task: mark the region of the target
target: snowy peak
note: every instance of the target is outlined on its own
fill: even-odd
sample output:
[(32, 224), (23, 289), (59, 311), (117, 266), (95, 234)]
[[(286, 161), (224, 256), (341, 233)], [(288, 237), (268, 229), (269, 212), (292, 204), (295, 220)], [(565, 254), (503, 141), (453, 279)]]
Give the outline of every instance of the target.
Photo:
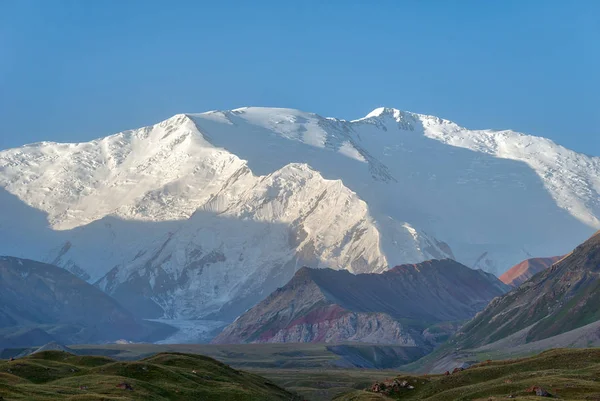
[(192, 120), (185, 115), (180, 114), (153, 126), (124, 132), (91, 142), (74, 144), (41, 143), (33, 147), (9, 150), (0, 153), (0, 184), (34, 208), (46, 211), (53, 229), (68, 229), (87, 224), (108, 215), (115, 215), (127, 218), (152, 219), (160, 218), (175, 219), (187, 218), (195, 208), (193, 204), (184, 211), (170, 215), (165, 211), (155, 211), (164, 215), (160, 217), (150, 212), (143, 212), (135, 203), (160, 196), (157, 191), (165, 193), (169, 185), (181, 185), (181, 179), (195, 178), (205, 172), (212, 175), (221, 173), (229, 167), (227, 162), (236, 164), (236, 160), (230, 157), (222, 160), (217, 153), (204, 150), (212, 147), (198, 132)]
[(198, 125), (199, 129), (203, 132), (203, 120), (208, 120), (238, 126), (243, 125), (254, 130), (263, 129), (276, 133), (282, 137), (287, 139), (299, 141), (313, 146), (322, 148), (326, 145), (327, 133), (321, 125), (323, 118), (315, 114), (303, 112), (298, 110), (281, 108), (270, 108), (248, 107), (239, 109), (190, 115)]
[(63, 144), (46, 142), (0, 152), (0, 209), (12, 211), (0, 215), (0, 232), (7, 240), (0, 244), (0, 251), (52, 262), (96, 284), (145, 317), (235, 316), (289, 280), (300, 266), (343, 268), (353, 273), (379, 273), (394, 265), (451, 257), (464, 264), (498, 274), (522, 260), (538, 255), (565, 253), (600, 225), (600, 158), (581, 155), (546, 140), (509, 131), (470, 130), (444, 119), (387, 108), (376, 109), (361, 120), (347, 121), (291, 109), (249, 107), (225, 111), (176, 115), (160, 123), (85, 143)]
[(392, 108), (380, 107), (375, 109), (365, 116), (363, 119), (376, 118), (380, 117), (389, 116), (393, 117), (394, 119), (398, 119), (400, 118), (402, 114), (406, 114), (397, 109)]
[(403, 111), (393, 108), (380, 107), (374, 110), (361, 119), (351, 121), (350, 124), (373, 124), (383, 131), (393, 133), (397, 130), (404, 131), (418, 131), (421, 126), (420, 116), (414, 113)]
[(396, 126), (402, 130), (419, 131), (430, 126), (444, 126), (445, 130), (450, 130), (454, 131), (464, 129), (464, 128), (451, 121), (434, 116), (415, 113), (387, 107), (380, 107), (375, 109), (364, 117), (360, 119), (351, 121), (351, 123), (370, 122), (383, 124), (387, 120), (392, 120), (399, 124)]

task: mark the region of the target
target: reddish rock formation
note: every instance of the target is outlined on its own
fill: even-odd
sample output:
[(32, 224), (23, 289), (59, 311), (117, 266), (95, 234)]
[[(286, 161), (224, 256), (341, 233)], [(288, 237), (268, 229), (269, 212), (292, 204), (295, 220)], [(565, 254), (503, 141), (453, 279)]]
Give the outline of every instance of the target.
[(117, 383), (116, 387), (121, 389), (126, 390), (133, 391), (133, 387), (128, 383), (125, 382), (118, 384)]
[(392, 395), (400, 392), (404, 389), (411, 390), (415, 388), (406, 380), (401, 380), (398, 378), (387, 380), (383, 382), (377, 382), (372, 385), (369, 390), (370, 391), (375, 393), (379, 393), (387, 395)]
[(553, 257), (541, 257), (528, 259), (514, 266), (499, 277), (502, 282), (513, 287), (517, 287), (534, 275), (546, 269), (564, 257), (562, 256), (557, 256)]
[(538, 386), (532, 386), (525, 390), (528, 393), (535, 393), (536, 396), (543, 397), (552, 397), (552, 394), (551, 394), (543, 388)]

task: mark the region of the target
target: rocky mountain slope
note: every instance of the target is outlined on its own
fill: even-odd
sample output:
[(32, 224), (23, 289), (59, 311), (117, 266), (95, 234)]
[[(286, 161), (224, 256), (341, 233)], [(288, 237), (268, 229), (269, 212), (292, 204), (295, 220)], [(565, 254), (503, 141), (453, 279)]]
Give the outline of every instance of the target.
[(105, 293), (63, 269), (50, 265), (33, 261), (10, 257), (0, 257), (0, 347), (16, 347), (42, 345), (52, 338), (67, 343), (92, 343), (123, 339), (139, 341), (160, 338), (168, 328), (161, 325), (142, 322), (136, 318)]
[(499, 277), (501, 281), (510, 286), (517, 287), (529, 279), (536, 274), (548, 268), (560, 260), (564, 256), (554, 256), (556, 257), (538, 258), (530, 258), (512, 267)]
[(600, 158), (577, 154), (548, 140), (508, 131), (470, 130), (436, 117), (381, 108), (356, 121), (345, 121), (290, 109), (246, 108), (176, 116), (153, 126), (127, 131), (86, 143), (66, 144), (43, 142), (0, 152), (0, 210), (11, 211), (0, 215), (0, 252), (48, 262), (66, 269), (107, 292), (141, 317), (208, 318), (232, 319), (288, 281), (302, 265), (348, 270), (354, 273), (379, 273), (394, 265), (451, 257), (471, 267), (497, 273), (532, 255), (565, 252), (600, 227)]
[(492, 301), (489, 306), (474, 319), (463, 327), (452, 342), (453, 346), (470, 349), (514, 337), (518, 337), (519, 342), (514, 342), (511, 346), (548, 339), (583, 327), (600, 320), (600, 241), (600, 231), (564, 258), (509, 293)]
[(299, 270), (291, 281), (241, 316), (214, 339), (214, 343), (309, 342), (330, 342), (359, 341), (373, 343), (401, 344), (411, 347), (431, 347), (436, 341), (436, 334), (448, 334), (454, 325), (440, 325), (426, 331), (426, 327), (444, 322), (455, 322), (471, 318), (493, 298), (504, 293), (508, 288), (494, 276), (479, 270), (473, 270), (450, 259), (428, 261), (413, 265), (401, 265), (380, 274), (363, 274), (353, 275), (346, 271), (303, 268)]

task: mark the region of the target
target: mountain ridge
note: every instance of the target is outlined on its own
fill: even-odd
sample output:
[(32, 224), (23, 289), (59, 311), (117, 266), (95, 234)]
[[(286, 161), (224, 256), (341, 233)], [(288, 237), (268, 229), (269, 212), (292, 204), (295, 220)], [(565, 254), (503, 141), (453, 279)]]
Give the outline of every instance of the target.
[(600, 230), (579, 246), (570, 254), (505, 295), (494, 300), (475, 318), (463, 327), (453, 342), (462, 348), (471, 348), (484, 346), (520, 332), (524, 344), (550, 338), (569, 332), (600, 320), (597, 307), (599, 299), (600, 279)]
[[(343, 270), (301, 268), (286, 285), (276, 290), (264, 300), (239, 317), (212, 341), (217, 343), (274, 342), (327, 342), (354, 341), (399, 344), (426, 349), (430, 349), (438, 334), (452, 329), (457, 321), (469, 319), (495, 297), (503, 294), (509, 289), (494, 276), (479, 270), (473, 270), (450, 259), (428, 261), (413, 265), (398, 266), (379, 274), (361, 274), (355, 275)], [(437, 328), (427, 332), (429, 325)], [(443, 329), (444, 324), (450, 326)]]
[(530, 258), (512, 267), (499, 277), (501, 281), (508, 285), (515, 287), (517, 287), (529, 279), (534, 275), (546, 269), (563, 258), (565, 256), (553, 256), (555, 257), (537, 258)]
[(58, 267), (30, 260), (4, 256), (0, 256), (0, 346), (7, 345), (15, 347), (37, 345), (44, 345), (37, 342), (58, 339), (67, 343), (91, 343), (113, 341), (123, 339), (139, 341), (160, 338), (161, 333), (170, 333), (172, 329), (161, 325), (144, 322), (134, 316), (116, 301), (103, 292), (65, 270)]
[[(9, 239), (0, 246), (0, 253), (17, 249), (20, 256), (54, 263), (114, 294), (134, 292), (129, 307), (145, 317), (195, 318), (220, 314), (230, 320), (291, 278), (300, 265), (346, 269), (356, 272), (383, 272), (388, 266), (450, 256), (471, 267), (498, 273), (533, 254), (549, 254), (566, 251), (597, 226), (600, 159), (587, 157), (538, 139), (506, 131), (470, 131), (447, 120), (392, 109), (355, 121), (326, 118), (292, 109), (244, 108), (227, 111), (180, 114), (154, 125), (79, 144), (43, 143), (0, 152), (0, 207), (14, 209), (15, 199), (37, 219), (10, 213), (0, 217), (0, 232)], [(558, 224), (564, 229), (560, 232), (550, 229)]]

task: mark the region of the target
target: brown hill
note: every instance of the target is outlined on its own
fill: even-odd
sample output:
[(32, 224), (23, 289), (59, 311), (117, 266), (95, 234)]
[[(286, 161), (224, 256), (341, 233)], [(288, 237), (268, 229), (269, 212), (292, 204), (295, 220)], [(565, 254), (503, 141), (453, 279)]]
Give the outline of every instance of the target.
[(528, 259), (514, 266), (499, 277), (502, 282), (512, 287), (517, 287), (538, 273), (546, 269), (564, 257), (565, 256), (557, 256), (553, 257), (541, 257)]

